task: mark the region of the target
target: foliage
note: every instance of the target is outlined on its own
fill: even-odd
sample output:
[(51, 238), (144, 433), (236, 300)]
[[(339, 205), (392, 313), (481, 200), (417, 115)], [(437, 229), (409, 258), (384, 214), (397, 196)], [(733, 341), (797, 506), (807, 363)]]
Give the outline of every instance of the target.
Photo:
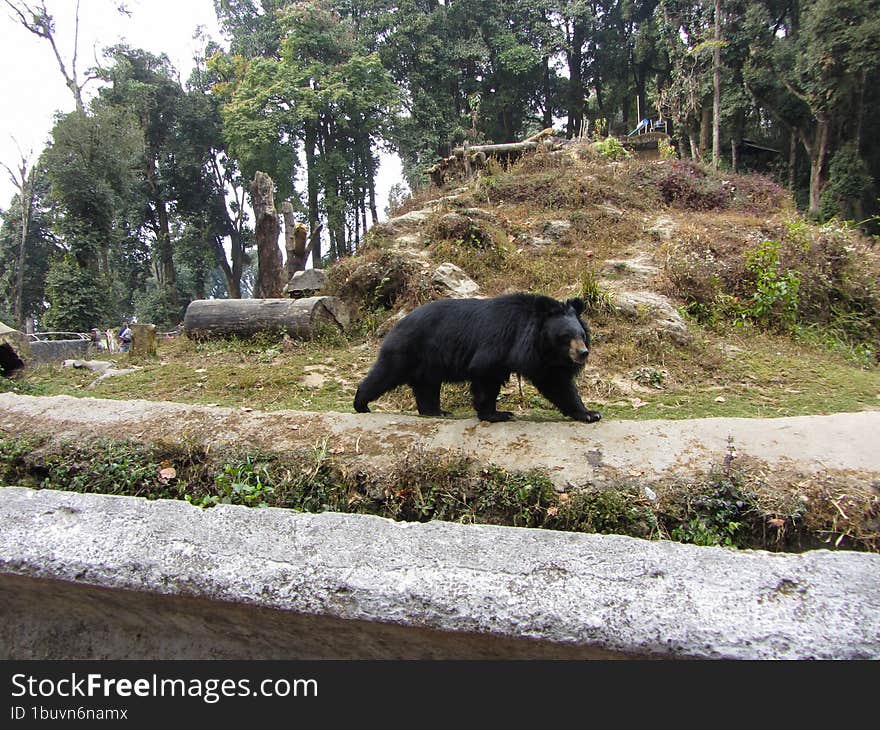
[(788, 328), (792, 327), (797, 316), (800, 276), (798, 272), (792, 269), (780, 270), (780, 243), (773, 241), (765, 241), (758, 246), (744, 252), (746, 267), (754, 276), (754, 291), (750, 305), (746, 307), (744, 314), (761, 323), (776, 323)]
[(157, 284), (154, 280), (146, 282), (146, 287), (135, 295), (133, 301), (134, 313), (137, 320), (142, 323), (152, 323), (161, 328), (171, 329), (182, 321), (185, 311), (176, 298), (171, 296), (167, 288)]
[(580, 298), (584, 300), (587, 312), (594, 315), (602, 313), (609, 313), (614, 311), (613, 299), (611, 295), (600, 283), (597, 271), (593, 268), (587, 268), (581, 276), (580, 285)]
[(670, 160), (661, 165), (657, 165), (641, 168), (644, 183), (656, 188), (666, 203), (679, 207), (694, 210), (725, 209), (731, 202), (731, 190), (717, 177), (711, 174), (699, 164), (689, 160)]
[[(850, 220), (876, 232), (878, 203), (873, 185), (880, 174), (880, 84), (880, 0), (820, 0), (783, 4), (754, 0), (722, 3), (720, 42), (714, 39), (714, 3), (698, 0), (519, 2), (300, 2), (225, 0), (214, 5), (229, 48), (210, 41), (185, 88), (167, 57), (122, 45), (109, 48), (97, 69), (98, 93), (78, 110), (58, 117), (39, 167), (45, 180), (26, 247), (25, 296), (28, 312), (39, 319), (46, 301), (42, 284), (50, 260), (65, 252), (113, 282), (113, 316), (133, 311), (134, 300), (150, 299), (153, 279), (165, 291), (170, 308), (182, 307), (222, 283), (226, 296), (246, 295), (252, 221), (246, 215), (246, 183), (258, 169), (269, 173), (311, 229), (323, 223), (323, 243), (312, 251), (315, 266), (356, 252), (379, 217), (376, 182), (380, 150), (399, 152), (411, 190), (423, 181), (423, 170), (461, 143), (515, 141), (564, 117), (566, 135), (613, 135), (598, 143), (601, 159), (622, 159), (625, 151), (616, 141), (642, 118), (669, 120), (672, 138), (659, 146), (662, 166), (643, 169), (649, 208), (658, 192), (668, 204), (693, 210), (754, 209), (790, 205), (774, 184), (781, 182), (821, 220)], [(601, 193), (578, 181), (565, 188), (553, 185), (560, 173), (532, 169), (528, 187), (491, 172), (479, 191), (489, 200), (533, 197), (549, 208), (602, 202)], [(722, 178), (705, 175), (698, 164), (708, 155), (714, 51), (720, 56), (722, 168), (735, 168)], [(0, 229), (0, 280), (8, 281), (15, 206), (13, 202)], [(777, 181), (748, 184), (736, 174), (746, 168), (775, 175)], [(39, 22), (53, 30), (56, 19), (47, 14)]]
[(78, 332), (87, 332), (93, 327), (102, 325), (112, 320), (113, 311), (110, 286), (104, 278), (87, 269), (83, 268), (73, 255), (67, 255), (62, 259), (53, 263), (47, 275), (46, 284), (46, 295), (50, 305), (42, 321), (46, 330)]
[(880, 544), (876, 530), (876, 498), (869, 488), (831, 487), (821, 479), (799, 479), (797, 492), (808, 500), (786, 497), (784, 491), (770, 497), (761, 473), (738, 463), (732, 444), (725, 460), (687, 482), (652, 483), (651, 489), (618, 479), (600, 488), (581, 488), (559, 494), (546, 474), (538, 470), (509, 471), (491, 464), (480, 465), (460, 455), (439, 455), (418, 450), (405, 451), (396, 467), (382, 472), (351, 467), (330, 452), (327, 440), (282, 455), (253, 449), (220, 454), (191, 441), (174, 444), (103, 438), (79, 444), (44, 436), (6, 436), (0, 437), (0, 479), (7, 485), (162, 499), (182, 499), (203, 508), (227, 503), (259, 508), (272, 506), (310, 512), (329, 511), (378, 515), (397, 520), (425, 522), (435, 520), (530, 527), (587, 533), (620, 534), (652, 539), (664, 537), (700, 545), (779, 550), (801, 550), (819, 546), (878, 551)]
[(603, 158), (612, 161), (616, 161), (624, 159), (629, 159), (632, 155), (615, 136), (608, 136), (603, 139), (593, 143), (592, 148)]
[(854, 144), (850, 143), (842, 146), (834, 153), (829, 166), (829, 178), (828, 185), (822, 195), (820, 219), (826, 221), (836, 216), (851, 220), (861, 220), (866, 206), (873, 199), (874, 183), (867, 163), (860, 155)]
[(657, 147), (660, 159), (664, 160), (675, 159), (678, 157), (675, 146), (666, 137), (658, 139)]
[[(34, 199), (25, 243), (22, 302), (23, 315), (33, 317), (39, 324), (46, 308), (45, 281), (50, 264), (60, 255), (52, 228), (53, 217), (51, 200), (49, 196), (49, 184), (44, 166), (38, 166), (33, 176)], [(16, 283), (19, 265), (18, 260), (21, 237), (20, 197), (18, 193), (13, 199), (8, 210), (0, 215), (2, 219), (0, 226), (0, 305), (8, 314), (3, 315), (0, 320), (10, 325), (15, 324), (14, 319)]]

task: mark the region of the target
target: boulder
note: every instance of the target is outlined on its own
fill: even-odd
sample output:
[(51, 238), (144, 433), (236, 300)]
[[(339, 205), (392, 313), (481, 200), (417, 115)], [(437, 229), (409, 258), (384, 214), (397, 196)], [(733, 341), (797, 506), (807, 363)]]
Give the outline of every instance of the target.
[(464, 298), (474, 296), (479, 290), (479, 285), (470, 278), (463, 270), (451, 263), (445, 262), (438, 267), (434, 272), (432, 276), (432, 282), (438, 285), (450, 296), (456, 298)]

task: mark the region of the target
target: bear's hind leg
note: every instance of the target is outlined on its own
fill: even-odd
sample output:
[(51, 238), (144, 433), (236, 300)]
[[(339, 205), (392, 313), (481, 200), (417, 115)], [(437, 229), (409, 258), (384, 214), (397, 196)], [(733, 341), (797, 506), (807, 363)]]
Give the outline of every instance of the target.
[(509, 411), (497, 411), (497, 400), (503, 380), (476, 378), (471, 382), (471, 390), (473, 398), (473, 405), (480, 420), (491, 422), (501, 422), (513, 419), (513, 413)]
[(441, 383), (413, 383), (411, 385), (416, 401), (419, 414), (425, 416), (443, 417), (452, 415), (450, 412), (443, 410), (440, 404), (440, 395)]

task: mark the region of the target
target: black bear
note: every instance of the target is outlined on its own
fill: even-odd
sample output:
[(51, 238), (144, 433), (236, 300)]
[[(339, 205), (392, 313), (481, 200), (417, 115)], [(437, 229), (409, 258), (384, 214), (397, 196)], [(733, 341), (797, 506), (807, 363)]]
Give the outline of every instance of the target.
[(578, 421), (595, 422), (601, 418), (600, 413), (585, 408), (573, 379), (582, 370), (589, 354), (590, 340), (589, 327), (578, 317), (586, 308), (582, 299), (570, 299), (564, 302), (546, 296), (518, 293), (487, 299), (450, 299), (431, 302), (418, 308), (398, 322), (386, 336), (376, 361), (359, 386), (354, 401), (355, 411), (369, 412), (368, 404), (393, 388), (406, 383), (412, 388), (420, 415), (430, 416), (451, 415), (440, 406), (440, 389), (443, 382), (470, 382), (474, 407), (480, 420), (493, 422), (510, 420), (514, 415), (507, 411), (498, 411), (496, 402), (502, 385), (512, 373), (519, 373), (529, 379), (541, 393), (565, 415)]

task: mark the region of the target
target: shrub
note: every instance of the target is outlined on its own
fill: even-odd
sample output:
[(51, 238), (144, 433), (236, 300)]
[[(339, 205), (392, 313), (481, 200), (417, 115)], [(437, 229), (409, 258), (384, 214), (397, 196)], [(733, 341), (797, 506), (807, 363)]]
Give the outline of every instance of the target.
[(663, 172), (655, 182), (665, 202), (685, 208), (697, 210), (723, 209), (729, 205), (730, 194), (719, 181), (708, 176), (705, 171), (693, 162), (675, 160), (661, 168)]
[(617, 161), (632, 158), (631, 154), (615, 136), (609, 136), (592, 144), (592, 148), (604, 159), (613, 161)]
[(661, 138), (658, 141), (657, 147), (660, 159), (664, 160), (677, 159), (677, 152), (675, 146), (670, 142), (668, 138)]
[(758, 246), (744, 252), (746, 267), (754, 276), (754, 291), (749, 305), (745, 307), (744, 314), (756, 321), (770, 326), (781, 325), (786, 328), (790, 328), (794, 325), (797, 315), (800, 284), (800, 273), (790, 268), (783, 270), (780, 261), (780, 243), (773, 241), (765, 241)]

